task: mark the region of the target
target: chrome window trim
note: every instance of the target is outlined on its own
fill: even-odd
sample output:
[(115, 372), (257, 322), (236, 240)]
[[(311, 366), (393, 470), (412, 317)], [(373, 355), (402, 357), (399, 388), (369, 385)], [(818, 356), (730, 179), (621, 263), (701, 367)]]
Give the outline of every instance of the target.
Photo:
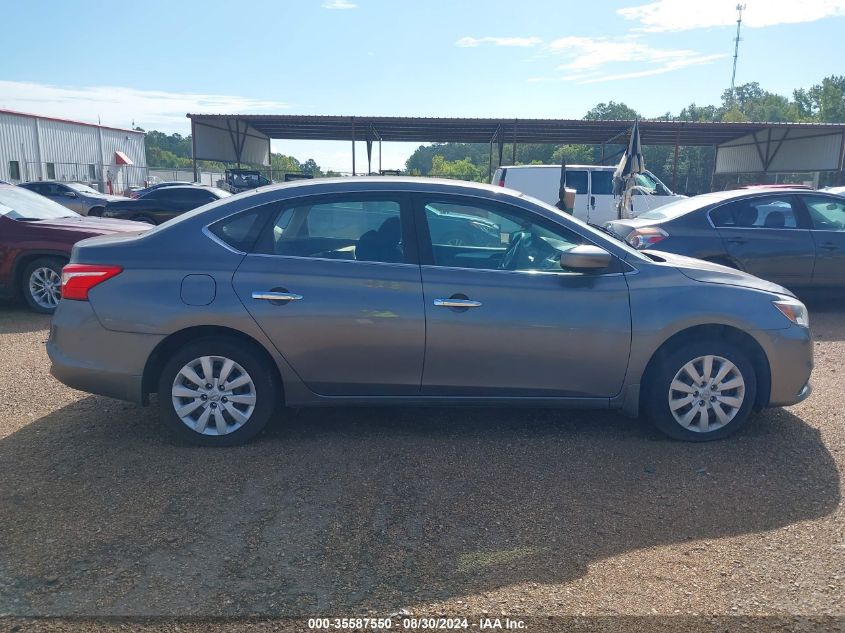
[(239, 250), (233, 247), (229, 244), (210, 231), (210, 224), (202, 227), (201, 231), (205, 236), (209, 238), (216, 243), (221, 246), (233, 253), (241, 255), (247, 255), (247, 253)]
[(287, 255), (283, 255), (263, 253), (245, 253), (246, 256), (251, 257), (273, 258), (284, 259), (290, 259), (306, 261), (314, 261), (359, 264), (371, 264), (384, 266), (403, 267), (407, 267), (419, 269), (419, 264), (411, 264), (404, 262), (387, 262), (347, 259), (339, 259), (319, 257), (314, 257)]
[[(462, 267), (433, 265), (426, 264), (419, 267), (422, 270), (434, 269), (461, 272), (504, 273), (514, 275), (532, 275), (577, 277), (581, 278), (586, 277), (603, 277), (624, 276), (626, 272), (592, 273), (580, 273), (561, 270), (560, 271), (550, 270), (512, 270), (481, 268), (466, 268)], [(638, 270), (634, 269), (633, 273)]]

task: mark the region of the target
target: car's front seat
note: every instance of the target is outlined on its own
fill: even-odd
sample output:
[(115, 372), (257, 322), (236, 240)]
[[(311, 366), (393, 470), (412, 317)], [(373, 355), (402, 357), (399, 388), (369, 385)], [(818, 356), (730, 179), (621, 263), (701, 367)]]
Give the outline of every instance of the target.
[(736, 215), (736, 225), (739, 227), (750, 227), (754, 225), (758, 217), (758, 210), (749, 204), (746, 204), (739, 209)]
[(362, 235), (356, 247), (356, 260), (363, 261), (375, 261), (397, 263), (403, 261), (403, 252), (399, 243), (401, 239), (401, 224), (398, 217), (391, 217), (384, 221), (378, 229), (369, 231)]
[(785, 213), (778, 211), (771, 211), (766, 217), (764, 223), (764, 228), (785, 228)]

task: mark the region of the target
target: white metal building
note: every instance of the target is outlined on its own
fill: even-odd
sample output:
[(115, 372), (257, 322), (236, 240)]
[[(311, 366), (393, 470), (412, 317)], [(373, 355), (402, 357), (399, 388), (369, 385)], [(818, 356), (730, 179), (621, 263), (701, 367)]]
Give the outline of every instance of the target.
[(122, 192), (127, 186), (142, 185), (147, 176), (144, 132), (112, 127), (0, 109), (0, 179), (15, 183), (38, 180), (55, 180), (85, 182), (103, 191)]

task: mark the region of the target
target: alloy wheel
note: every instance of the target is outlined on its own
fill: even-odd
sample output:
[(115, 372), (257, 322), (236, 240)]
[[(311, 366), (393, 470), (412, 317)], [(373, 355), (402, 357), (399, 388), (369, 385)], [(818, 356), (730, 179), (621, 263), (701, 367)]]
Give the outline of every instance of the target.
[(242, 366), (230, 359), (222, 356), (202, 356), (185, 364), (175, 377), (171, 394), (173, 407), (180, 420), (194, 432), (205, 435), (227, 435), (241, 428), (250, 418), (255, 408), (257, 397), (254, 381)]
[(52, 268), (45, 266), (34, 269), (29, 278), (29, 289), (30, 295), (35, 303), (42, 308), (51, 310), (55, 309), (61, 297), (61, 276)]
[(669, 387), (668, 400), (670, 410), (676, 422), (689, 431), (704, 433), (717, 430), (728, 424), (736, 416), (743, 404), (745, 396), (745, 379), (736, 365), (724, 357), (712, 355), (706, 355), (695, 358), (684, 365), (676, 374)]

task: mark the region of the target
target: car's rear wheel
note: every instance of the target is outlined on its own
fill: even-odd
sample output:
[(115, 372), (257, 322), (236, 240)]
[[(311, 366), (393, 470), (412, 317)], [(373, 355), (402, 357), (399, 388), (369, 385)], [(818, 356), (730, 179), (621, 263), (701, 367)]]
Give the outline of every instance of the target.
[(240, 343), (229, 339), (205, 339), (187, 345), (175, 353), (166, 363), (161, 373), (158, 388), (159, 403), (162, 419), (182, 439), (201, 446), (233, 446), (250, 440), (262, 430), (272, 416), (279, 401), (278, 390), (272, 369), (261, 355)]
[(101, 217), (103, 213), (104, 209), (104, 207), (93, 207), (88, 211), (87, 215), (90, 217)]
[(24, 298), (31, 309), (42, 314), (50, 314), (54, 312), (61, 297), (61, 276), (64, 260), (51, 257), (42, 257), (31, 262), (24, 268), (21, 278), (22, 291)]
[(702, 340), (679, 345), (656, 358), (646, 377), (643, 405), (649, 419), (665, 434), (676, 439), (690, 441), (706, 441), (720, 439), (732, 434), (747, 423), (756, 397), (756, 377), (753, 365), (747, 355), (742, 349), (713, 340)]

